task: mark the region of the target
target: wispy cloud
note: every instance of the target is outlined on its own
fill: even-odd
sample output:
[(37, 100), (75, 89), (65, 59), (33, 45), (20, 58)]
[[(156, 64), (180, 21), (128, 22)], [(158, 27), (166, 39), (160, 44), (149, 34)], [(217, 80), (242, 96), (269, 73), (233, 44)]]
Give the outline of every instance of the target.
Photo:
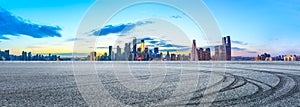
[[(108, 25), (103, 28), (102, 28), (99, 30), (93, 30), (92, 33), (94, 36), (105, 36), (109, 34), (124, 33), (130, 31), (136, 27), (137, 26), (141, 26), (147, 24), (151, 24), (155, 22), (149, 21), (139, 21), (135, 23), (131, 23), (116, 25)], [(124, 35), (119, 35), (122, 36)]]
[(0, 7), (0, 39), (7, 40), (9, 40), (9, 38), (4, 36), (12, 35), (15, 36), (25, 35), (30, 36), (34, 38), (54, 37), (61, 37), (61, 35), (58, 31), (62, 30), (59, 26), (55, 26), (41, 25), (32, 23), (29, 21), (17, 16), (15, 16), (11, 13), (4, 9)]
[(241, 51), (245, 51), (247, 49), (245, 48), (233, 47), (232, 46), (232, 50)]
[(245, 43), (241, 41), (232, 41), (232, 43), (242, 45), (248, 45), (248, 43)]
[(177, 19), (181, 19), (182, 17), (178, 15), (173, 15), (175, 16), (171, 16), (171, 18)]
[(247, 51), (247, 53), (252, 54), (257, 54), (259, 52), (253, 51)]
[(97, 47), (97, 49), (108, 49), (110, 47)]
[(65, 40), (67, 42), (71, 42), (80, 40), (84, 40), (83, 39), (77, 38), (72, 38)]

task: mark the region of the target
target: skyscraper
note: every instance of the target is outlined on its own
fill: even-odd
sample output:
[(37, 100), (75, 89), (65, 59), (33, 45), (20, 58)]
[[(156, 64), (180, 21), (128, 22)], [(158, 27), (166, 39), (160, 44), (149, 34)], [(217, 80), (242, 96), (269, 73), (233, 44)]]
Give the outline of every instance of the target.
[(90, 56), (90, 61), (96, 61), (97, 57), (96, 58), (97, 54), (94, 50), (93, 52), (90, 52), (89, 58)]
[(124, 52), (124, 56), (123, 60), (127, 60), (126, 61), (129, 59), (130, 53), (131, 48), (130, 47), (131, 44), (129, 43), (125, 43)]
[(202, 49), (204, 48), (199, 48), (198, 51), (199, 56), (198, 54), (199, 61), (200, 60), (210, 60), (211, 58), (210, 48)]
[(117, 47), (117, 52), (115, 56), (116, 61), (117, 60), (121, 60), (121, 49), (118, 45)]
[(198, 51), (198, 59), (200, 60), (204, 60), (205, 54), (205, 50), (203, 48), (199, 48)]
[(155, 47), (154, 50), (154, 58), (159, 58), (157, 57), (159, 53), (159, 48), (157, 47)]
[(230, 36), (226, 36), (228, 37), (223, 37), (222, 40), (222, 45), (215, 46), (215, 60), (226, 60), (230, 61), (231, 59), (231, 43)]
[(171, 60), (169, 51), (167, 51), (167, 55), (165, 57), (166, 60), (170, 61)]
[(141, 52), (144, 52), (145, 48), (145, 44), (144, 40), (141, 40)]
[(192, 48), (190, 58), (191, 61), (198, 61), (198, 53), (196, 45), (196, 40), (193, 40)]
[(231, 41), (230, 36), (227, 36), (226, 39), (226, 45), (225, 43), (226, 47), (226, 60), (230, 61), (231, 59)]
[(210, 48), (206, 48), (205, 51), (205, 55), (204, 60), (211, 60), (211, 53)]
[(5, 50), (4, 53), (4, 57), (6, 60), (10, 60), (10, 55), (9, 57), (10, 53), (9, 55), (9, 50)]
[(108, 58), (109, 56), (108, 60), (112, 60), (113, 59), (112, 52), (112, 46), (109, 46), (109, 53)]
[(32, 53), (30, 52), (28, 52), (28, 60), (31, 61), (32, 59)]
[(136, 56), (137, 58), (137, 39), (135, 37), (133, 40), (133, 60), (136, 61), (137, 60)]
[(23, 51), (22, 52), (21, 60), (26, 61), (27, 59), (27, 52)]

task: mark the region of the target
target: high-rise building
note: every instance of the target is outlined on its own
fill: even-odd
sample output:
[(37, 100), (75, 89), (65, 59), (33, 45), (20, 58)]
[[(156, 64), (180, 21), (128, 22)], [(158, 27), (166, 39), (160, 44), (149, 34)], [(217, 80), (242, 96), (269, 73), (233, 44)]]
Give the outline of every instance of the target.
[(167, 52), (167, 56), (166, 54), (165, 59), (169, 61), (170, 59), (170, 55), (168, 50)]
[(196, 45), (196, 40), (193, 40), (192, 48), (190, 58), (191, 61), (198, 61), (198, 53)]
[(115, 59), (119, 61), (120, 59), (121, 61), (121, 49), (118, 45), (117, 47), (117, 51), (115, 57)]
[(226, 60), (230, 61), (231, 59), (231, 41), (230, 36), (227, 36), (226, 39), (226, 45), (225, 43), (226, 47)]
[(96, 61), (97, 57), (97, 53), (95, 51), (91, 52), (90, 53), (89, 58), (90, 56), (90, 61)]
[(226, 49), (225, 45), (219, 45), (214, 47), (215, 49), (215, 55), (214, 59), (217, 60), (226, 60)]
[(204, 61), (205, 60), (211, 60), (211, 53), (210, 48), (206, 48), (205, 51)]
[(26, 61), (27, 59), (27, 52), (23, 51), (22, 52), (21, 60)]
[(198, 56), (199, 60), (211, 60), (211, 57), (210, 48), (202, 49), (204, 48), (199, 48), (198, 51)]
[(10, 55), (9, 57), (10, 53), (9, 55), (9, 50), (5, 50), (4, 53), (4, 57), (6, 60), (10, 60)]
[(154, 58), (159, 58), (157, 57), (159, 53), (159, 48), (157, 47), (155, 47), (154, 50)]
[(222, 45), (215, 46), (215, 60), (226, 60), (230, 61), (231, 59), (231, 43), (230, 36), (226, 36), (228, 37), (223, 37), (222, 40)]
[(137, 59), (137, 39), (135, 37), (133, 40), (133, 60), (136, 61)]
[(204, 60), (205, 54), (205, 50), (203, 48), (199, 48), (198, 51), (198, 59), (200, 60)]
[(171, 61), (176, 61), (177, 60), (176, 55), (177, 54), (171, 54)]
[(109, 56), (108, 60), (112, 60), (113, 59), (112, 50), (112, 46), (109, 46), (109, 53), (108, 58)]
[(141, 40), (141, 52), (144, 52), (145, 48), (145, 44), (144, 40)]
[(28, 60), (31, 61), (32, 59), (32, 53), (30, 52), (28, 52)]
[(122, 59), (127, 61), (129, 59), (130, 53), (131, 48), (130, 47), (131, 44), (129, 43), (125, 43), (124, 52), (123, 56), (124, 58)]
[(0, 60), (3, 60), (3, 53), (0, 49)]

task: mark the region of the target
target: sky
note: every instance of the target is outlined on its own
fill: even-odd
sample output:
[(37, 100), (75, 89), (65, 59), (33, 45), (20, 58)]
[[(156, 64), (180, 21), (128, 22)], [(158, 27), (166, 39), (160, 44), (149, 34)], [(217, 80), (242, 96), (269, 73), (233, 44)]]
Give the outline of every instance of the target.
[[(88, 50), (82, 53), (94, 50), (104, 52), (110, 44), (115, 47), (119, 44), (122, 48), (123, 41), (128, 42), (135, 36), (148, 39), (147, 45), (151, 46), (154, 45), (160, 46), (162, 50), (167, 50), (182, 49), (178, 51), (184, 51), (190, 47), (192, 39), (196, 39), (198, 47), (212, 47), (205, 40), (205, 36), (202, 32), (190, 18), (183, 12), (177, 9), (165, 5), (153, 4), (144, 4), (136, 5), (122, 9), (108, 20), (105, 25), (97, 25), (97, 20), (101, 20), (100, 16), (106, 16), (102, 12), (108, 10), (91, 10), (93, 6), (101, 5), (114, 6), (115, 4), (110, 3), (106, 0), (72, 0), (72, 2), (65, 0), (0, 0), (0, 50), (10, 49), (13, 54), (19, 54), (23, 51), (30, 51), (34, 53), (54, 53), (62, 55), (71, 55), (74, 48), (74, 42), (82, 40), (89, 43), (89, 40), (97, 40), (96, 44)], [(300, 32), (300, 0), (203, 0), (217, 21), (222, 32), (222, 36), (231, 36), (232, 42), (233, 56), (254, 56), (266, 52), (273, 55), (290, 54), (300, 55), (300, 43), (298, 39)], [(91, 25), (85, 29), (79, 29), (85, 17), (95, 17), (90, 21)], [(99, 11), (99, 14), (88, 14), (89, 11)], [(79, 34), (85, 38), (75, 38)], [(165, 47), (172, 46), (172, 49)]]

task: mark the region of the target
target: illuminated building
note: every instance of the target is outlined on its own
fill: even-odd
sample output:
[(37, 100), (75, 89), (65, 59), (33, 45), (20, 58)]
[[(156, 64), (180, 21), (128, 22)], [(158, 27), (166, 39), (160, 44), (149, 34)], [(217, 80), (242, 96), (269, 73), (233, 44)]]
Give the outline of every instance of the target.
[(141, 52), (144, 52), (145, 48), (145, 44), (144, 40), (141, 40)]
[(296, 56), (294, 55), (287, 55), (284, 57), (284, 61), (296, 61)]
[(211, 60), (211, 57), (210, 48), (206, 48), (205, 51), (203, 48), (199, 48), (198, 51), (198, 56), (199, 60)]
[(96, 56), (96, 52), (94, 51), (92, 52), (90, 52), (89, 58), (90, 56), (90, 61), (96, 61), (97, 57)]

